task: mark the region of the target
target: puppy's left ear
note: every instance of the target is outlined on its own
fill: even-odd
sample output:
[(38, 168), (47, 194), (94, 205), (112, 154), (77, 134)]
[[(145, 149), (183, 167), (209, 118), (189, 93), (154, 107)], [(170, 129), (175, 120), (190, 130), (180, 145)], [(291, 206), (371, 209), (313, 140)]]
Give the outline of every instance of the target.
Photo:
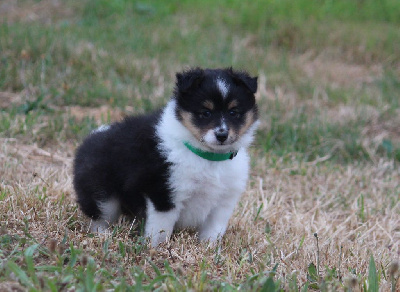
[(245, 72), (236, 72), (232, 71), (232, 75), (234, 79), (237, 83), (242, 84), (248, 88), (254, 95), (257, 91), (258, 82), (257, 81), (258, 77), (253, 77), (249, 76), (249, 74)]

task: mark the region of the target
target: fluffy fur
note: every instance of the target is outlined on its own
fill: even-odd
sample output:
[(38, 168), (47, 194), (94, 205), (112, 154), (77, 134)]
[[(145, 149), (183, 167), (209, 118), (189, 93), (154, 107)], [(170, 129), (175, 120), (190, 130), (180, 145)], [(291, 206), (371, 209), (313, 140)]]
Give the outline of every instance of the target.
[[(200, 239), (214, 241), (218, 239), (225, 233), (229, 219), (241, 194), (245, 190), (249, 171), (249, 157), (246, 150), (252, 141), (254, 132), (257, 126), (257, 108), (254, 95), (257, 89), (257, 79), (250, 77), (247, 73), (234, 71), (230, 69), (204, 69), (196, 68), (176, 75), (177, 79), (174, 95), (163, 110), (147, 115), (127, 118), (122, 122), (100, 127), (89, 135), (77, 150), (74, 165), (74, 184), (78, 202), (83, 212), (93, 220), (91, 227), (92, 231), (104, 232), (122, 213), (145, 222), (145, 235), (150, 237), (153, 245), (157, 245), (167, 239), (174, 229), (190, 227), (198, 230)], [(185, 146), (184, 142), (204, 151), (219, 153), (238, 152), (236, 157), (230, 160), (220, 161), (209, 161), (195, 154)]]

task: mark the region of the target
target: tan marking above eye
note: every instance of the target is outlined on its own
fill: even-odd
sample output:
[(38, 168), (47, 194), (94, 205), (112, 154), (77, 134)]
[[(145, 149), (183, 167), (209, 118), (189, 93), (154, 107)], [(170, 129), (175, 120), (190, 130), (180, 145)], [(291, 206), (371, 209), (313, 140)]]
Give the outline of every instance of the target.
[(231, 100), (233, 101), (229, 102), (228, 106), (228, 110), (230, 110), (238, 106), (238, 102), (235, 100)]
[(204, 101), (202, 105), (207, 109), (212, 110), (214, 109), (214, 103), (211, 101), (209, 100), (205, 100), (207, 101)]

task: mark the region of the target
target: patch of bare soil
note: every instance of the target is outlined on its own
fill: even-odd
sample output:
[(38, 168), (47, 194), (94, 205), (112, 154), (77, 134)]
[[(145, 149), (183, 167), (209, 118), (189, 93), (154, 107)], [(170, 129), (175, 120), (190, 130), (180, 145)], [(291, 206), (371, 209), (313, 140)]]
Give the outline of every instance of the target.
[(394, 118), (388, 119), (384, 119), (386, 118), (381, 116), (372, 118), (370, 120), (364, 128), (362, 132), (362, 137), (364, 137), (363, 143), (365, 148), (371, 153), (375, 153), (378, 147), (382, 145), (385, 140), (392, 144), (397, 148), (400, 143), (400, 109), (397, 109)]
[(367, 120), (361, 133), (361, 136), (377, 145), (381, 143), (384, 139), (388, 139), (395, 143), (400, 145), (400, 109), (396, 109), (396, 114), (387, 117), (376, 109), (375, 107), (369, 106), (360, 106), (340, 105), (334, 108), (326, 110), (325, 118), (329, 121), (344, 126), (350, 122), (354, 122), (361, 119)]
[(23, 287), (17, 282), (6, 281), (1, 283), (0, 284), (0, 291), (5, 292), (23, 292), (27, 290)]
[(0, 23), (3, 22), (13, 23), (16, 22), (29, 23), (38, 21), (42, 23), (50, 24), (61, 19), (66, 18), (73, 16), (73, 12), (71, 8), (64, 5), (64, 1), (58, 0), (47, 0), (35, 1), (29, 0), (25, 1), (9, 0), (2, 0), (0, 3)]
[[(45, 149), (41, 148), (36, 144), (23, 144), (16, 139), (10, 138), (0, 138), (0, 174), (1, 182), (0, 187), (12, 188), (18, 185), (23, 185), (33, 187), (40, 185), (48, 186), (54, 183), (64, 191), (70, 192), (72, 184), (71, 183), (72, 179), (70, 173), (72, 165), (73, 147), (65, 145), (61, 148), (55, 149)], [(66, 175), (60, 181), (60, 175)]]
[(0, 90), (0, 109), (3, 108), (8, 108), (12, 106), (13, 105), (20, 105), (23, 101), (22, 97), (22, 93), (5, 92), (1, 92)]
[(87, 107), (75, 106), (66, 107), (66, 112), (68, 112), (70, 116), (74, 117), (77, 121), (81, 121), (86, 118), (93, 118), (96, 122), (101, 123), (108, 121), (114, 122), (122, 120), (126, 115), (121, 109), (116, 108), (112, 108), (106, 105), (103, 105), (97, 108), (91, 108)]
[(296, 59), (293, 60), (293, 64), (303, 72), (305, 73), (307, 77), (314, 80), (318, 80), (324, 84), (328, 84), (334, 88), (346, 87), (347, 88), (357, 86), (355, 87), (360, 87), (364, 84), (369, 84), (381, 78), (383, 73), (383, 66), (380, 64), (370, 65), (370, 66), (358, 64), (353, 64), (337, 60), (331, 60), (326, 58), (322, 55), (315, 58), (312, 58), (310, 54), (305, 54)]

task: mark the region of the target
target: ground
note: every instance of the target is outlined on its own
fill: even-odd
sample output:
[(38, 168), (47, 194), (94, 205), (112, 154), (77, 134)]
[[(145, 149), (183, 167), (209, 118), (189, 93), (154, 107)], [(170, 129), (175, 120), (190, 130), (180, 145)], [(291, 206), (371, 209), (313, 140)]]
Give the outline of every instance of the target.
[[(147, 4), (128, 1), (73, 1), (69, 4), (59, 1), (28, 1), (3, 1), (0, 5), (0, 57), (3, 62), (0, 71), (0, 290), (31, 291), (119, 290), (256, 290), (264, 289), (290, 291), (313, 289), (324, 291), (374, 291), (374, 283), (378, 283), (380, 291), (400, 290), (398, 266), (400, 255), (400, 69), (400, 31), (396, 13), (400, 8), (388, 0), (382, 2), (391, 7), (382, 21), (377, 7), (374, 21), (368, 18), (371, 2), (367, 1), (347, 19), (337, 20), (334, 8), (320, 10), (314, 2), (312, 17), (295, 12), (270, 0), (268, 6), (275, 15), (262, 16), (260, 3), (242, 7), (239, 1), (219, 4), (224, 10), (197, 5), (198, 14), (191, 14), (192, 2), (165, 4), (155, 0)], [(221, 243), (213, 247), (198, 242), (195, 234), (188, 230), (174, 234), (169, 242), (157, 249), (150, 248), (146, 239), (132, 233), (132, 222), (122, 219), (105, 237), (89, 233), (89, 221), (78, 209), (72, 184), (72, 166), (74, 151), (85, 135), (100, 124), (121, 120), (127, 115), (146, 112), (163, 105), (172, 93), (175, 72), (193, 65), (243, 68), (260, 77), (257, 99), (259, 105), (261, 125), (251, 150), (252, 170), (248, 186), (230, 221), (228, 230)], [(298, 0), (305, 9), (308, 2)]]

